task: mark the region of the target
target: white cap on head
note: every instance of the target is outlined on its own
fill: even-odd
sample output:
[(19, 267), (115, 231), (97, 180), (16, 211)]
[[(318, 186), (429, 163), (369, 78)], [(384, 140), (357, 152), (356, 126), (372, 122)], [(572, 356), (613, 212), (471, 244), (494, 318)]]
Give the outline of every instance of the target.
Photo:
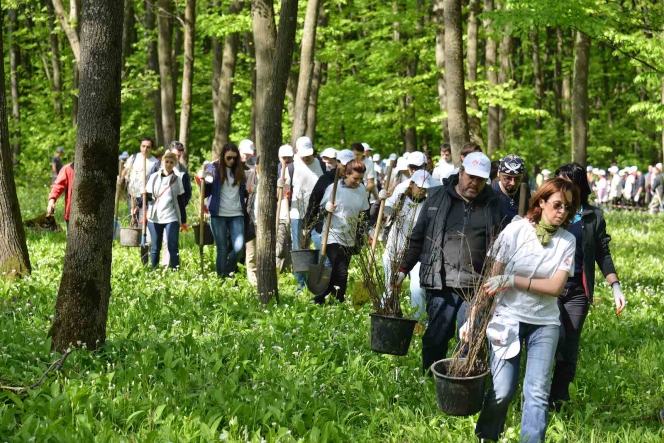
[(296, 144), (296, 151), (300, 157), (310, 156), (314, 154), (313, 145), (309, 137), (304, 136), (297, 139)]
[(551, 171), (547, 169), (542, 170), (541, 172), (543, 176), (547, 176), (551, 174)]
[(598, 175), (603, 176), (607, 175), (606, 174), (606, 171), (601, 169), (600, 169), (598, 173)]
[(464, 170), (467, 174), (487, 179), (489, 178), (491, 169), (491, 164), (490, 160), (487, 156), (480, 152), (472, 152), (465, 157), (462, 165)]
[(430, 188), (430, 183), (431, 175), (427, 171), (423, 170), (419, 170), (414, 172), (410, 180), (410, 181), (418, 186), (418, 187), (426, 189)]
[(345, 166), (346, 165), (351, 161), (355, 159), (355, 155), (353, 151), (346, 149), (340, 151), (339, 152), (338, 150), (336, 158), (341, 164)]
[(593, 170), (593, 166), (590, 166), (590, 165), (586, 167), (586, 171), (588, 172), (592, 172)]
[(241, 141), (238, 147), (240, 154), (249, 154), (253, 155), (255, 153), (255, 149), (254, 144), (251, 140), (246, 139)]
[(397, 160), (398, 158), (397, 154), (395, 153), (391, 153), (389, 156), (389, 160)]
[(405, 159), (408, 159), (409, 158), (410, 152), (405, 152), (402, 157)]
[(638, 171), (638, 167), (636, 166), (632, 166), (629, 168), (629, 172), (632, 173), (634, 173)]
[(492, 349), (496, 357), (500, 359), (509, 359), (517, 355), (520, 350), (519, 325), (518, 321), (510, 320), (503, 316), (499, 316), (492, 319), (487, 326), (486, 333), (487, 337), (492, 345)]
[(293, 147), (287, 144), (280, 146), (278, 153), (278, 157), (292, 157), (294, 156), (294, 152)]
[(623, 176), (627, 174), (626, 173), (624, 169), (623, 169), (619, 171), (618, 174), (619, 176)]
[(361, 143), (364, 148), (365, 151), (372, 151), (373, 149), (366, 143)]
[(382, 159), (381, 158), (380, 154), (376, 153), (377, 154), (374, 154), (372, 158), (374, 162), (378, 162)]
[(410, 154), (407, 159), (408, 161), (408, 165), (414, 165), (420, 167), (426, 164), (427, 163), (427, 159), (425, 154), (421, 152), (417, 151), (411, 153)]
[(663, 167), (662, 163), (657, 163), (655, 166), (657, 169), (662, 170), (662, 165)]
[(600, 169), (598, 168), (593, 168), (593, 171), (592, 169), (593, 174), (597, 174), (595, 175), (599, 174)]
[(337, 158), (337, 150), (333, 148), (327, 148), (321, 153), (321, 157), (325, 157), (334, 159)]
[(612, 166), (608, 168), (608, 170), (609, 172), (614, 174), (618, 173), (619, 169), (617, 166)]
[(395, 168), (395, 172), (399, 172), (408, 170), (408, 163), (406, 158), (402, 157), (401, 157), (397, 159), (396, 167)]

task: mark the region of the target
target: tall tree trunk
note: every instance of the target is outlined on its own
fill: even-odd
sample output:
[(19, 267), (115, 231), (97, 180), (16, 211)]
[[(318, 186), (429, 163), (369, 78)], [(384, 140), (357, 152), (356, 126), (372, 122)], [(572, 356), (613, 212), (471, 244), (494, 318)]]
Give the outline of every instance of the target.
[(180, 12), (174, 11), (175, 16), (171, 20), (171, 31), (173, 35), (172, 56), (172, 73), (171, 77), (173, 84), (174, 98), (178, 90), (178, 82), (180, 78), (180, 58), (183, 54), (183, 27), (179, 24), (185, 20)]
[(305, 135), (311, 139), (313, 144), (315, 142), (316, 129), (317, 121), (317, 109), (320, 86), (322, 82), (323, 72), (326, 68), (327, 63), (323, 63), (317, 60), (314, 65), (314, 70), (313, 74), (311, 91), (308, 108), (307, 127)]
[(171, 0), (158, 0), (159, 9), (157, 17), (158, 31), (158, 48), (161, 95), (162, 121), (163, 128), (164, 146), (174, 141), (176, 136), (175, 129), (175, 96), (173, 80), (172, 27), (172, 17), (173, 13)]
[(122, 64), (123, 68), (125, 67), (127, 58), (132, 54), (132, 45), (135, 41), (135, 29), (134, 8), (133, 6), (134, 0), (125, 0), (125, 6), (123, 24), (123, 31)]
[[(662, 121), (663, 130), (662, 131), (662, 153), (661, 151), (662, 156), (661, 159), (663, 163), (664, 161), (664, 118)], [(661, 92), (661, 102), (664, 106), (664, 77), (662, 77)]]
[(179, 140), (184, 145), (183, 160), (187, 165), (189, 156), (189, 141), (191, 121), (192, 93), (194, 69), (194, 54), (195, 44), (196, 0), (186, 0), (184, 23), (184, 55), (182, 85), (181, 106)]
[(588, 94), (589, 59), (590, 55), (590, 38), (582, 32), (577, 31), (575, 42), (574, 72), (572, 98), (572, 160), (584, 166), (586, 162), (588, 138), (588, 117), (589, 113)]
[[(565, 117), (565, 134), (571, 134), (571, 120), (570, 116), (572, 95), (572, 80), (568, 69), (564, 74), (562, 80), (562, 96), (563, 100), (562, 103), (563, 114)], [(564, 35), (561, 30), (559, 38), (559, 45), (561, 45), (562, 53), (562, 57), (568, 55), (568, 51), (566, 49), (569, 43), (565, 41)]]
[(74, 10), (74, 14), (70, 14), (69, 18), (61, 0), (51, 0), (57, 17), (67, 37), (76, 61), (78, 64), (80, 61), (80, 42), (77, 27), (78, 15), (76, 12), (76, 1), (70, 0), (70, 7)]
[(46, 2), (49, 16), (49, 21), (51, 57), (51, 62), (53, 74), (52, 81), (53, 102), (55, 115), (60, 118), (62, 112), (62, 102), (61, 98), (62, 88), (62, 79), (59, 46), (59, 40), (58, 35), (55, 31), (54, 13), (53, 4), (50, 0)]
[(156, 23), (156, 14), (155, 16), (156, 6), (152, 0), (145, 0), (145, 9), (144, 24), (146, 36), (144, 37), (147, 41), (147, 72), (151, 71), (157, 75), (158, 87), (150, 93), (153, 105), (154, 122), (154, 126), (156, 147), (165, 146), (162, 117), (161, 92), (161, 80), (158, 53), (158, 44), (154, 34)]
[(297, 90), (294, 109), (294, 117), (291, 136), (291, 145), (295, 147), (295, 141), (306, 133), (309, 102), (311, 92), (314, 66), (314, 57), (316, 42), (316, 34), (321, 0), (308, 0), (301, 45), (300, 63), (300, 67)]
[[(4, 63), (0, 63), (0, 82), (3, 86), (0, 91), (0, 213), (4, 214), (0, 218), (0, 275), (10, 278), (20, 277), (31, 274), (31, 267), (16, 189), (12, 161), (12, 154), (10, 148), (6, 100)], [(0, 14), (0, 47), (4, 47), (2, 34), (4, 14)]]
[(463, 63), (464, 59), (463, 46), (461, 0), (444, 0), (445, 51), (446, 83), (448, 118), (450, 134), (450, 141), (453, 159), (457, 164), (460, 160), (460, 152), (462, 145), (469, 141), (468, 122), (466, 108), (466, 98), (464, 82), (464, 70)]
[[(415, 110), (413, 106), (414, 98), (412, 92), (408, 91), (404, 98), (404, 108), (406, 121), (406, 125), (404, 131), (404, 144), (406, 152), (413, 152), (417, 150), (417, 134), (415, 124), (416, 117)], [(406, 68), (406, 75), (411, 78), (415, 77), (417, 73), (418, 58), (417, 55), (413, 55)]]
[(273, 296), (278, 301), (278, 292), (276, 266), (276, 234), (275, 230), (277, 189), (276, 184), (277, 180), (278, 150), (282, 142), (282, 116), (286, 87), (291, 66), (297, 21), (298, 0), (282, 0), (278, 36), (276, 43), (276, 52), (271, 73), (271, 81), (265, 97), (265, 108), (266, 114), (263, 120), (264, 125), (260, 133), (262, 137), (261, 179), (258, 184), (257, 241), (256, 251), (257, 263), (258, 294), (262, 302), (268, 303)]
[[(533, 29), (530, 34), (530, 39), (533, 45), (532, 51), (533, 73), (535, 87), (536, 101), (535, 105), (536, 109), (540, 110), (543, 108), (544, 92), (544, 82), (542, 69), (540, 61), (539, 34), (538, 29)], [(540, 131), (542, 128), (541, 118), (537, 117), (535, 121), (535, 128)], [(540, 141), (538, 136), (537, 141), (538, 146)]]
[(123, 3), (116, 0), (84, 0), (81, 36), (80, 122), (77, 131), (76, 162), (70, 226), (68, 233), (63, 273), (58, 294), (54, 321), (49, 334), (52, 338), (55, 349), (62, 352), (72, 346), (87, 345), (88, 349), (97, 349), (105, 343), (109, 300), (111, 291), (111, 274), (114, 200), (121, 119), (121, 78)]
[[(438, 73), (437, 77), (438, 93), (439, 102), (441, 113), (447, 113), (447, 98), (445, 74), (445, 48), (444, 25), (444, 0), (433, 0), (433, 8), (432, 13), (435, 26), (436, 35), (435, 42), (435, 52), (436, 64)], [(448, 125), (448, 117), (441, 118), (441, 134), (443, 143), (449, 143), (450, 137)]]
[[(80, 61), (78, 57), (77, 57), (72, 69), (73, 73), (72, 92), (72, 126), (76, 127), (78, 123), (79, 95), (79, 78), (80, 74), (79, 69)], [(79, 25), (81, 8), (80, 7), (80, 0), (70, 0), (69, 22), (72, 30), (75, 36), (79, 36)], [(75, 48), (74, 46), (76, 42), (70, 40), (71, 47), (75, 52)], [(78, 49), (80, 54), (80, 41)], [(67, 33), (66, 28), (65, 31)]]
[(255, 57), (255, 51), (252, 32), (245, 32), (244, 38), (246, 47), (246, 52), (250, 58), (249, 67), (251, 74), (251, 78), (252, 84), (250, 92), (251, 101), (252, 103), (250, 119), (250, 131), (249, 138), (253, 141), (257, 140), (256, 133), (256, 89), (257, 79)]
[(560, 26), (556, 27), (556, 52), (554, 62), (554, 77), (553, 81), (554, 101), (554, 112), (556, 123), (558, 141), (562, 147), (563, 144), (563, 137), (565, 124), (562, 109), (563, 104), (562, 87), (563, 76), (562, 69), (563, 50), (562, 33)]
[[(487, 156), (491, 157), (499, 147), (500, 143), (500, 119), (498, 106), (489, 105), (488, 110)], [(498, 75), (496, 70), (497, 66), (497, 43), (493, 36), (487, 36), (485, 50), (485, 62), (487, 79), (492, 86), (498, 85)], [(494, 32), (493, 26), (493, 19), (487, 18), (482, 22), (487, 35)], [(484, 0), (484, 12), (493, 12), (494, 8), (494, 0)]]
[[(232, 108), (233, 86), (233, 79), (236, 67), (239, 42), (240, 37), (238, 33), (232, 33), (226, 37), (223, 49), (223, 55), (221, 52), (221, 44), (217, 41), (214, 55), (215, 59), (213, 76), (216, 76), (217, 83), (216, 88), (213, 92), (213, 100), (215, 123), (215, 134), (212, 147), (213, 158), (217, 158), (220, 155), (223, 145), (229, 141), (230, 136)], [(237, 15), (241, 10), (243, 6), (243, 0), (234, 0), (231, 4), (230, 13)], [(216, 104), (214, 101), (216, 95)]]
[[(498, 77), (498, 82), (501, 84), (507, 83), (511, 78), (511, 69), (510, 56), (512, 51), (513, 45), (512, 46), (513, 41), (512, 36), (509, 34), (510, 30), (509, 24), (504, 30), (500, 45), (500, 71)], [(506, 117), (506, 111), (504, 107), (499, 107), (499, 126), (502, 133), (500, 143), (504, 145), (504, 141), (506, 129), (504, 124)]]
[[(470, 0), (467, 28), (467, 71), (468, 81), (472, 83), (477, 81), (478, 36), (478, 20), (477, 15), (479, 14), (480, 0)], [(478, 115), (480, 110), (478, 99), (474, 92), (474, 86), (469, 89), (469, 105), (475, 111), (473, 115), (469, 115), (469, 126), (471, 139), (480, 146), (484, 146), (481, 127), (481, 121)]]
[(264, 139), (262, 132), (265, 127), (267, 94), (271, 86), (272, 66), (275, 55), (275, 48), (277, 35), (274, 14), (273, 0), (251, 0), (252, 25), (256, 65), (256, 92), (254, 97), (255, 117), (256, 138), (255, 142), (259, 153), (263, 152), (262, 151)]
[(10, 45), (9, 49), (10, 55), (10, 86), (12, 106), (12, 128), (11, 139), (13, 159), (13, 165), (18, 164), (20, 153), (20, 137), (21, 133), (20, 128), (19, 75), (20, 50), (16, 39), (15, 32), (17, 28), (17, 23), (18, 13), (16, 9), (10, 9), (7, 14), (9, 19), (8, 34)]

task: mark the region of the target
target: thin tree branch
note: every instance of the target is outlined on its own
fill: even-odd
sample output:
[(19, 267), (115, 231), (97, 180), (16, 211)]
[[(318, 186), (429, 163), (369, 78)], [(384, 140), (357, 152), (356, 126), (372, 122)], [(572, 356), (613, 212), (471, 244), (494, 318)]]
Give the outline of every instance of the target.
[(6, 386), (2, 385), (0, 388), (3, 389), (13, 391), (18, 393), (37, 388), (51, 371), (55, 368), (55, 372), (56, 371), (60, 370), (62, 366), (65, 362), (69, 355), (71, 354), (72, 350), (70, 347), (61, 358), (53, 362), (46, 371), (40, 378), (37, 382), (27, 387), (18, 387)]

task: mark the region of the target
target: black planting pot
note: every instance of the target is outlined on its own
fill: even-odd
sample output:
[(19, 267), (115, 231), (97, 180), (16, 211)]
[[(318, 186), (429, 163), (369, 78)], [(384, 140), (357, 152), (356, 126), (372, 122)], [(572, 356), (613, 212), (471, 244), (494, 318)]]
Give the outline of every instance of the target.
[[(213, 245), (214, 241), (211, 229), (209, 223), (205, 223), (203, 230), (204, 238), (204, 245)], [(195, 223), (192, 227), (194, 234), (195, 243), (200, 246), (200, 225)]]
[(434, 376), (438, 407), (443, 412), (449, 415), (458, 416), (469, 416), (477, 413), (482, 409), (487, 378), (489, 371), (483, 373), (475, 376), (467, 377), (452, 377), (447, 375), (450, 365), (454, 359), (450, 358), (437, 361), (430, 367)]
[(301, 249), (299, 250), (291, 250), (290, 254), (293, 267), (293, 272), (303, 273), (307, 273), (312, 265), (318, 264), (318, 262), (320, 251), (316, 250), (306, 249)]
[(372, 312), (371, 317), (371, 350), (378, 353), (402, 356), (407, 355), (417, 320), (413, 319), (380, 315)]

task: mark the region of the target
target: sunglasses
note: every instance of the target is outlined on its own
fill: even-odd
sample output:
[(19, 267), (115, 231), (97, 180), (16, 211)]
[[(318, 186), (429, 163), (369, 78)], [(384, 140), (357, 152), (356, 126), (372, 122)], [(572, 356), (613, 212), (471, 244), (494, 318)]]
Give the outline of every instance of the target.
[(235, 161), (237, 158), (237, 156), (225, 156), (225, 159), (228, 161)]
[(572, 205), (566, 205), (559, 201), (554, 203), (550, 203), (548, 200), (544, 202), (548, 204), (557, 212), (561, 211), (559, 210), (564, 210), (564, 212), (568, 212), (572, 209)]

